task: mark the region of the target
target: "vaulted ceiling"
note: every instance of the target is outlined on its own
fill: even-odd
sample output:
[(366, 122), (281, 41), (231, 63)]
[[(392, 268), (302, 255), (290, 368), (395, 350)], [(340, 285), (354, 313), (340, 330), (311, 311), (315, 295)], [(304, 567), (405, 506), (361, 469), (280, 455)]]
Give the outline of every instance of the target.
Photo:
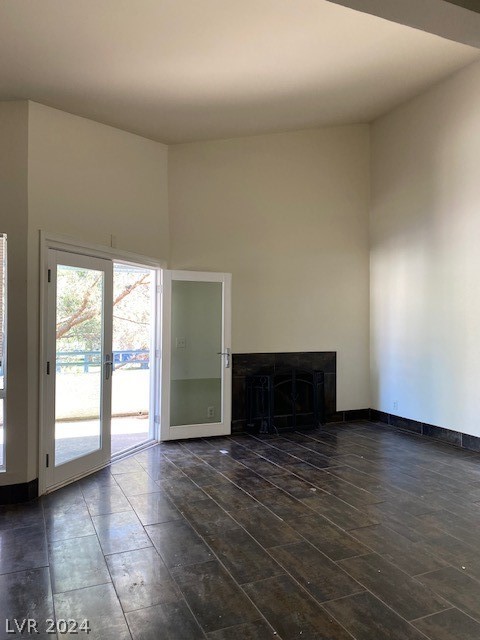
[(2, 0), (0, 7), (0, 100), (29, 99), (168, 143), (314, 127), (324, 125), (370, 121), (463, 66), (479, 58), (478, 49), (324, 0), (89, 0), (73, 2), (62, 0)]

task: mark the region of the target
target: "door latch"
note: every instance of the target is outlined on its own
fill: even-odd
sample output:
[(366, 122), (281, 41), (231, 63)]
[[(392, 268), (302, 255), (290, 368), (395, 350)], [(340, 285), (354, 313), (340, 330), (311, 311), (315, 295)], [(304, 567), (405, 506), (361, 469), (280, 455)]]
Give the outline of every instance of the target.
[(110, 356), (108, 355), (109, 354), (105, 355), (105, 364), (104, 362), (105, 368), (105, 380), (109, 380), (112, 374), (113, 370), (113, 364), (114, 364), (112, 360), (110, 360)]
[(230, 368), (230, 364), (231, 352), (230, 348), (227, 348), (225, 352), (217, 352), (217, 355), (220, 355), (225, 357), (225, 368)]

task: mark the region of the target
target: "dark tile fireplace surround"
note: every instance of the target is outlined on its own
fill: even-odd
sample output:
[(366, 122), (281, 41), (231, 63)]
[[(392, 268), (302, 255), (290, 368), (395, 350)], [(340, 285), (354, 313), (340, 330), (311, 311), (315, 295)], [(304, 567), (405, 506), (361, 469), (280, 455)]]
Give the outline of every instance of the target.
[[(325, 423), (346, 422), (357, 420), (369, 420), (379, 425), (413, 433), (418, 436), (423, 436), (471, 451), (480, 452), (480, 437), (456, 431), (440, 426), (420, 422), (409, 418), (383, 412), (370, 408), (354, 410), (336, 411), (336, 352), (290, 352), (288, 353), (248, 353), (233, 355), (232, 388), (232, 433), (248, 432), (247, 421), (247, 381), (250, 376), (257, 374), (273, 374), (290, 369), (306, 370), (323, 372), (323, 389), (324, 417)], [(284, 426), (279, 420), (280, 430)]]
[[(249, 377), (260, 374), (267, 375), (278, 375), (289, 371), (314, 371), (323, 373), (323, 401), (325, 422), (336, 422), (366, 417), (362, 411), (356, 412), (336, 412), (336, 352), (290, 352), (288, 353), (253, 353), (233, 354), (232, 387), (232, 432), (237, 433), (248, 430), (247, 419), (247, 387)], [(288, 420), (277, 418), (276, 422), (280, 429), (286, 426)]]

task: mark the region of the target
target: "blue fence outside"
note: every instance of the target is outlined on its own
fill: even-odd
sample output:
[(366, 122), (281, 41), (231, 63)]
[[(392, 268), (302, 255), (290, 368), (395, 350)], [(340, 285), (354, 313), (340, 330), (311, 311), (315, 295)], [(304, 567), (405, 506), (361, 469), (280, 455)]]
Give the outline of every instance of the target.
[[(61, 372), (62, 368), (82, 367), (84, 373), (88, 373), (91, 367), (98, 367), (101, 363), (101, 351), (66, 351), (57, 353), (56, 368), (57, 372)], [(113, 370), (119, 369), (129, 365), (129, 369), (133, 365), (139, 365), (134, 368), (141, 369), (149, 369), (149, 360), (150, 352), (147, 350), (123, 350), (123, 351), (113, 351)]]

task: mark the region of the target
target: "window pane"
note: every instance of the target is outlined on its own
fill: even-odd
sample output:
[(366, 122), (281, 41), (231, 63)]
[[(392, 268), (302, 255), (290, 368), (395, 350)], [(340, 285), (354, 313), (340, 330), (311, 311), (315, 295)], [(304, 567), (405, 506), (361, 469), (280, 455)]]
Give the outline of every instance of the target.
[(6, 353), (5, 344), (5, 333), (6, 303), (6, 236), (0, 233), (0, 333), (0, 390), (5, 390), (5, 357)]
[(5, 400), (6, 368), (6, 286), (7, 282), (6, 278), (7, 272), (7, 242), (6, 235), (0, 233), (0, 469), (4, 469), (5, 463)]
[(5, 440), (4, 433), (4, 400), (0, 398), (0, 468), (4, 467), (4, 444)]

